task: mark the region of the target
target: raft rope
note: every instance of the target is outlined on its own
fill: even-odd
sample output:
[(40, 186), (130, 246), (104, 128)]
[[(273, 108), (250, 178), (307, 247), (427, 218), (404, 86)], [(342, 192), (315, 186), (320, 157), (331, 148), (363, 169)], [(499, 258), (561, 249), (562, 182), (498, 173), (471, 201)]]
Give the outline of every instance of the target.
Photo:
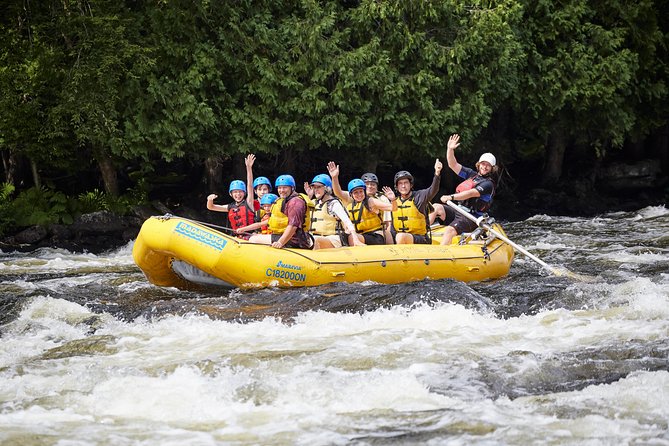
[[(304, 258), (318, 265), (351, 265), (358, 264), (379, 263), (415, 261), (429, 262), (434, 261), (454, 261), (464, 259), (477, 259), (481, 256), (460, 257), (456, 258), (452, 257), (432, 258), (403, 258), (376, 260), (372, 260), (350, 261), (346, 262), (338, 261), (318, 261), (307, 255), (302, 253), (303, 249), (287, 248), (282, 248), (294, 254)], [(231, 228), (191, 219), (183, 217), (176, 217), (184, 220), (217, 230), (220, 229), (227, 231), (235, 235), (241, 235)], [(502, 243), (491, 252), (487, 250), (488, 243), (497, 238), (493, 236), (493, 239), (485, 242), (481, 248), (483, 253), (483, 258), (489, 260), (494, 253), (504, 245)], [(168, 213), (162, 216), (154, 217), (160, 220), (168, 220), (174, 216)], [(243, 244), (240, 240), (235, 237), (228, 237), (237, 244)], [(244, 244), (262, 245), (267, 246), (263, 244), (244, 241)]]

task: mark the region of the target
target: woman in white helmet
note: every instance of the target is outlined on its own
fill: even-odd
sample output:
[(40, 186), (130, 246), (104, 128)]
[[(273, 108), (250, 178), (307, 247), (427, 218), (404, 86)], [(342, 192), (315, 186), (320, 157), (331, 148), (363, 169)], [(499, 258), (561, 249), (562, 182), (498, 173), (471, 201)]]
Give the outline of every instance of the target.
[[(484, 153), (480, 157), (475, 170), (462, 166), (455, 158), (455, 150), (460, 144), (460, 137), (457, 133), (450, 136), (447, 147), (447, 160), (449, 168), (465, 181), (458, 185), (454, 194), (441, 196), (441, 200), (444, 204), (451, 200), (460, 202), (469, 209), (472, 214), (477, 217), (481, 216), (490, 209), (495, 191), (495, 185), (493, 174), (497, 172), (496, 159), (492, 153)], [(478, 228), (476, 224), (448, 206), (444, 206), (447, 223), (441, 242), (442, 245), (448, 245), (456, 235), (472, 231)]]

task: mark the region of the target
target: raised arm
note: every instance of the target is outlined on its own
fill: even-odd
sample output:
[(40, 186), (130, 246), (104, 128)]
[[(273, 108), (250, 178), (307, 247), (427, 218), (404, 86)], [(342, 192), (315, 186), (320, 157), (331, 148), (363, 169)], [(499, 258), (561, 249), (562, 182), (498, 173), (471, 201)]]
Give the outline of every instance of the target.
[(211, 194), (207, 197), (207, 201), (206, 205), (208, 210), (222, 212), (228, 212), (228, 206), (226, 205), (220, 205), (214, 204), (213, 200), (219, 197), (215, 194)]
[(392, 188), (385, 186), (382, 188), (385, 196), (388, 200), (388, 202), (373, 197), (369, 197), (369, 201), (371, 202), (373, 207), (379, 210), (386, 211), (397, 211), (397, 198)]
[(459, 174), (463, 166), (457, 162), (454, 151), (460, 144), (460, 137), (458, 134), (454, 134), (449, 137), (449, 140), (447, 146), (447, 154), (446, 152), (447, 163), (449, 167), (454, 173)]
[(342, 190), (340, 183), (338, 179), (339, 173), (339, 165), (336, 165), (334, 162), (330, 161), (327, 166), (328, 171), (331, 177), (333, 185), (333, 193), (341, 200), (346, 204), (350, 203), (352, 201), (347, 191)]
[(312, 199), (314, 198), (314, 194), (313, 189), (309, 183), (308, 182), (304, 182), (304, 188), (305, 194), (310, 198), (308, 199)]
[(430, 186), (426, 191), (426, 201), (431, 201), (435, 197), (439, 190), (440, 184), (440, 174), (443, 166), (439, 159), (436, 159), (435, 164), (435, 174), (432, 182)]
[(254, 154), (249, 154), (245, 159), (246, 170), (247, 176), (247, 193), (246, 200), (248, 205), (250, 209), (254, 209), (254, 199), (253, 182), (254, 178), (253, 177), (252, 167), (256, 158)]

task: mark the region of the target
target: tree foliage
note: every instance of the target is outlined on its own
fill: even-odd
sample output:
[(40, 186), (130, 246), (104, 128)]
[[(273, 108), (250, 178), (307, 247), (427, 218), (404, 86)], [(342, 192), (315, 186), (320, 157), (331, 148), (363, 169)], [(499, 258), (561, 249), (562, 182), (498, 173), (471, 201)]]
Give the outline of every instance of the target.
[(560, 179), (564, 150), (590, 146), (600, 157), (610, 147), (619, 148), (634, 130), (647, 129), (647, 123), (638, 122), (643, 102), (666, 96), (666, 87), (658, 72), (666, 72), (666, 64), (655, 66), (655, 48), (662, 43), (663, 37), (654, 21), (655, 15), (651, 1), (623, 2), (572, 0), (557, 3), (545, 0), (526, 0), (524, 6), (522, 37), (527, 63), (520, 89), (522, 93), (516, 96), (514, 105), (522, 133), (530, 138), (538, 138), (547, 155), (544, 179), (550, 183)]
[[(401, 1), (353, 0), (324, 2), (309, 0), (214, 2), (209, 0), (139, 1), (85, 0), (33, 2), (6, 0), (0, 23), (0, 147), (8, 180), (13, 158), (25, 159), (35, 167), (36, 176), (74, 176), (97, 169), (100, 173), (80, 185), (82, 192), (104, 188), (112, 197), (118, 194), (117, 173), (125, 182), (121, 189), (133, 187), (130, 171), (150, 173), (153, 168), (180, 169), (184, 164), (213, 166), (251, 151), (260, 154), (271, 170), (293, 169), (326, 156), (352, 161), (351, 171), (383, 162), (397, 166), (443, 156), (445, 141), (454, 131), (464, 136), (463, 154), (468, 155), (496, 115), (506, 115), (511, 123), (504, 137), (514, 141), (500, 159), (544, 159), (544, 178), (551, 181), (561, 178), (563, 158), (593, 155), (602, 159), (626, 142), (642, 140), (667, 124), (667, 30), (662, 18), (668, 13), (665, 3), (650, 0), (620, 1), (476, 0), (466, 3), (451, 0)], [(27, 188), (31, 183), (26, 178), (15, 185)]]

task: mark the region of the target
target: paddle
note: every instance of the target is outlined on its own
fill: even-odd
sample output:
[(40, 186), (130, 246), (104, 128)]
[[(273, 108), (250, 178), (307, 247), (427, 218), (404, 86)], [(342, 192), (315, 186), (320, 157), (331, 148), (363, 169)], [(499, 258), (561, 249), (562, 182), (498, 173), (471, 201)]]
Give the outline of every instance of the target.
[(583, 276), (572, 272), (565, 268), (560, 268), (552, 266), (543, 261), (519, 245), (515, 243), (499, 232), (493, 229), (484, 216), (477, 218), (452, 201), (448, 201), (446, 204), (467, 218), (474, 222), (480, 227), (491, 233), (511, 246), (518, 251), (531, 259), (552, 273), (557, 276), (567, 276), (582, 280), (592, 280), (594, 279), (587, 276)]

